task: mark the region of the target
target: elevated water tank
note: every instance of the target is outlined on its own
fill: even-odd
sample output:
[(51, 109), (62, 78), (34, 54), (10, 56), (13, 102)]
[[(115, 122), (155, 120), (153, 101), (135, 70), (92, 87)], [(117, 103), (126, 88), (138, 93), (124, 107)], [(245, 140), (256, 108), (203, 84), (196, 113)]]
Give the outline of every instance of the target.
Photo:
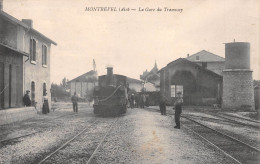
[(225, 69), (250, 69), (250, 43), (246, 42), (234, 42), (232, 43), (226, 43), (225, 46)]

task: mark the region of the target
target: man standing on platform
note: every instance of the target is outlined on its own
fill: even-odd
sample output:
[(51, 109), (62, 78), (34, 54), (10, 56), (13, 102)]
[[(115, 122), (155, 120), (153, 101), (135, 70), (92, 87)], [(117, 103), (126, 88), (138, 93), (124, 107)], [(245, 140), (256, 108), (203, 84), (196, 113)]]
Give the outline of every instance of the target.
[(166, 106), (167, 98), (162, 94), (160, 97), (160, 101), (159, 108), (160, 106), (161, 115), (166, 115)]
[(78, 97), (76, 96), (76, 92), (74, 92), (74, 94), (71, 98), (71, 100), (73, 104), (73, 110), (74, 112), (78, 112)]

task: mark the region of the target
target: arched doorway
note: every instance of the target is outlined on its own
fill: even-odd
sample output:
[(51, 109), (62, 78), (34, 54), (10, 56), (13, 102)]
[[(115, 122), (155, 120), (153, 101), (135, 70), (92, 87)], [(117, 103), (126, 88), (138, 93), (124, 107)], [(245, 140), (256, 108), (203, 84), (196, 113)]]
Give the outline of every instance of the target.
[[(172, 77), (171, 78), (171, 97), (176, 97), (177, 93), (178, 92), (182, 92), (182, 96), (184, 100), (184, 104), (187, 105), (191, 105), (196, 103), (196, 80), (192, 73), (189, 71), (176, 71)], [(174, 90), (175, 88), (175, 92)]]

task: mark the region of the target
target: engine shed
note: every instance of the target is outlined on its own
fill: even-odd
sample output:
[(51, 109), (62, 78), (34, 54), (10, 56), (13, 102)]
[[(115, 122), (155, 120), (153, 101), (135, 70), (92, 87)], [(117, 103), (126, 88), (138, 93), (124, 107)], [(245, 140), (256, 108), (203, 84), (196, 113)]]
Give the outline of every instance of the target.
[(183, 58), (180, 58), (171, 62), (166, 66), (159, 71), (160, 75), (160, 94), (163, 94), (173, 103), (176, 96), (180, 91), (184, 101), (184, 105), (206, 105), (219, 104), (221, 103), (223, 83), (223, 77), (220, 75), (199, 65), (188, 60)]

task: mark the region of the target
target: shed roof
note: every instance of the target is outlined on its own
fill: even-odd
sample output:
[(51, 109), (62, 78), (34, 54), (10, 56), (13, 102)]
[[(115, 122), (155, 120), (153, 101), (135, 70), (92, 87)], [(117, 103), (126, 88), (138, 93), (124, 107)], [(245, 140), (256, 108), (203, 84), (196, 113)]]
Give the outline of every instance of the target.
[(157, 71), (160, 72), (170, 65), (176, 65), (182, 63), (186, 63), (190, 65), (194, 66), (194, 67), (206, 72), (213, 75), (214, 76), (218, 76), (216, 77), (222, 78), (222, 76), (212, 71), (202, 67), (202, 66), (199, 65), (195, 63), (184, 58), (180, 58), (178, 59), (173, 61), (167, 64), (167, 66), (163, 67), (161, 70)]

